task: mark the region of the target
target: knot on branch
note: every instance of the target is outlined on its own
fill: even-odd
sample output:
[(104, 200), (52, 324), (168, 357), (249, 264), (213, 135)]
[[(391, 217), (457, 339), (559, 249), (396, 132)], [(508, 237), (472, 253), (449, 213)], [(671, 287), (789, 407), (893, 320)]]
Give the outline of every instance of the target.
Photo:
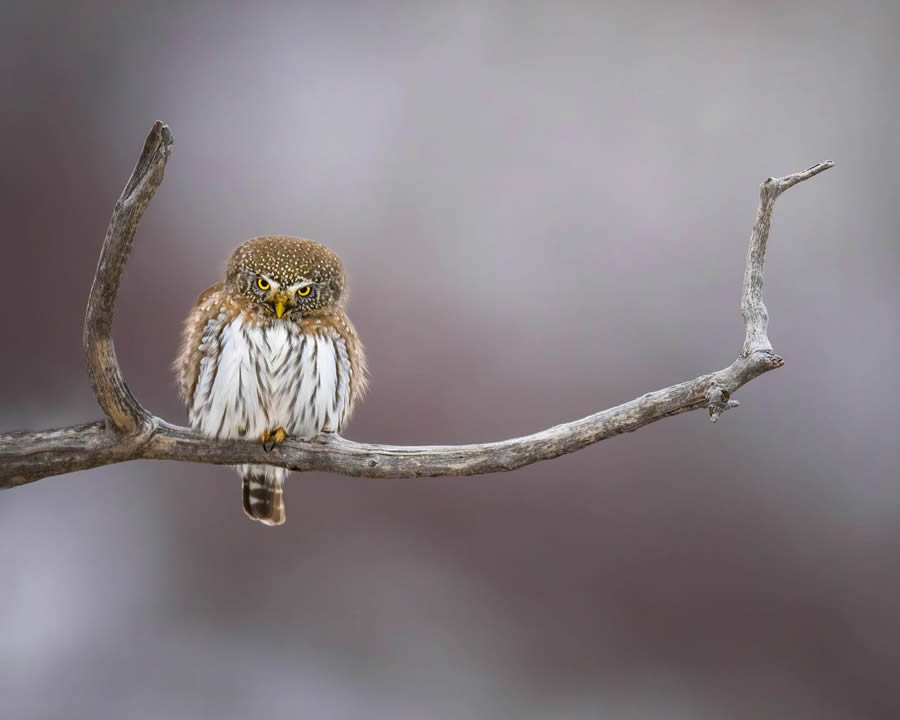
[(160, 420), (141, 407), (143, 413), (136, 418), (135, 424), (126, 427), (118, 426), (112, 418), (107, 417), (103, 423), (107, 436), (119, 447), (138, 456), (144, 448), (149, 446), (159, 431), (160, 425)]
[(760, 197), (762, 202), (765, 202), (773, 200), (781, 194), (782, 190), (780, 180), (773, 177), (768, 177), (760, 184)]
[(731, 399), (731, 395), (728, 390), (717, 383), (711, 383), (705, 393), (706, 404), (708, 408), (711, 422), (715, 423), (721, 414), (727, 410), (738, 407), (740, 403)]

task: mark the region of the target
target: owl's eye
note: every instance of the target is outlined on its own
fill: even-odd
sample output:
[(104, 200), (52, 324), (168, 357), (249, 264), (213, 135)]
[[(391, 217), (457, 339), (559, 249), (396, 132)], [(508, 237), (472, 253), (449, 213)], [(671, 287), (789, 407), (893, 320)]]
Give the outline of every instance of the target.
[(257, 285), (260, 290), (266, 291), (270, 289), (270, 283), (262, 277), (258, 277), (257, 281)]
[(297, 290), (297, 295), (301, 297), (305, 297), (309, 295), (311, 291), (311, 286), (308, 285), (304, 287)]

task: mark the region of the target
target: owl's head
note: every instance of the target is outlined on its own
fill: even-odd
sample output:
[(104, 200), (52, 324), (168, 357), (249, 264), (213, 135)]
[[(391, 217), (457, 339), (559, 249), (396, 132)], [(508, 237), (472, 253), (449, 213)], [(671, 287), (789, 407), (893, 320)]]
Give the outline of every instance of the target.
[(232, 293), (250, 300), (259, 311), (280, 318), (286, 315), (316, 315), (328, 313), (340, 305), (346, 287), (342, 263), (334, 253), (321, 244), (308, 240), (284, 236), (265, 236), (251, 239), (238, 247), (231, 257), (226, 274), (226, 288)]

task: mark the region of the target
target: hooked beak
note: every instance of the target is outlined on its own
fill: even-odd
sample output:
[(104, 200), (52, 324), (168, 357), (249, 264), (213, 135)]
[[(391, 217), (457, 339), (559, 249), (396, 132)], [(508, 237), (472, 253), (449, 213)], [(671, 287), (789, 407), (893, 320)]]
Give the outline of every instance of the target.
[(284, 298), (279, 297), (275, 302), (274, 308), (277, 318), (281, 318), (284, 314), (286, 306), (285, 303)]

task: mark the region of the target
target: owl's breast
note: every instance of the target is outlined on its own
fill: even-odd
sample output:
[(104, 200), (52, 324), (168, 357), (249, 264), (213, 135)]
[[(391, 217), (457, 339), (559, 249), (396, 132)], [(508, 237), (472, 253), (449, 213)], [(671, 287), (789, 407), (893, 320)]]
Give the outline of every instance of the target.
[(189, 412), (191, 424), (205, 434), (217, 437), (258, 437), (264, 431), (283, 427), (290, 436), (309, 439), (324, 431), (340, 431), (350, 399), (351, 366), (344, 339), (334, 331), (304, 332), (295, 322), (278, 321), (256, 327), (243, 321), (242, 316), (229, 320), (221, 315), (210, 321), (204, 332), (201, 347), (203, 353), (198, 380)]

